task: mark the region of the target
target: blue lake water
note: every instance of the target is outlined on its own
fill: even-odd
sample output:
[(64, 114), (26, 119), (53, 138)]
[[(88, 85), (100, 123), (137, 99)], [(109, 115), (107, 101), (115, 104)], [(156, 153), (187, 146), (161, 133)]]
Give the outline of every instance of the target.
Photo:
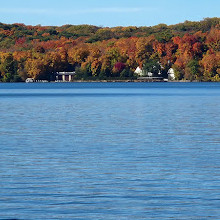
[(220, 83), (55, 83), (37, 84), (13, 83), (11, 84), (0, 84), (0, 219), (10, 219), (15, 218), (20, 220), (53, 219), (193, 219), (220, 219)]

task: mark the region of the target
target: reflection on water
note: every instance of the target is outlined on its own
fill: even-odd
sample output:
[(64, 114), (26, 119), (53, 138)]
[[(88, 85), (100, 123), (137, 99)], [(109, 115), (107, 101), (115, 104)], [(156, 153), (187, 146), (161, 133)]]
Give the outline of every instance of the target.
[(219, 126), (220, 122), (220, 84), (215, 83), (98, 83), (26, 84), (0, 84), (0, 157), (0, 219), (124, 219), (218, 219), (220, 215), (220, 148)]

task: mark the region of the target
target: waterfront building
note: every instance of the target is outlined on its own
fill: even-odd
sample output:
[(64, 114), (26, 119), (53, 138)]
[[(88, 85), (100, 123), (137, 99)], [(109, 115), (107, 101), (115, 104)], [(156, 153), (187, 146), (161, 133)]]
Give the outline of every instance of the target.
[(31, 83), (35, 82), (34, 78), (28, 78), (24, 81), (27, 83)]
[(157, 77), (155, 78), (160, 77), (161, 73), (161, 72), (159, 69), (157, 74), (151, 73), (153, 72), (148, 72), (142, 69), (138, 66), (135, 71), (134, 73), (138, 75), (140, 77), (150, 77), (148, 78), (153, 77), (151, 78)]
[[(145, 71), (138, 66), (135, 71), (134, 73), (138, 75), (138, 79), (141, 80), (148, 80), (148, 81), (150, 80), (155, 81), (153, 80), (158, 80), (167, 79), (163, 81), (169, 80), (170, 81), (175, 80), (175, 72), (173, 68), (170, 68), (168, 71), (166, 76), (162, 76), (162, 72), (159, 70), (158, 69), (158, 73), (154, 74), (151, 72), (149, 72)], [(162, 69), (163, 69), (162, 65), (161, 68)]]
[(75, 74), (75, 70), (74, 72), (56, 72), (55, 76), (56, 75), (55, 79), (56, 77), (56, 81), (69, 82), (73, 81), (73, 78), (76, 73)]
[(142, 69), (138, 66), (135, 71), (134, 73), (141, 77), (144, 76), (144, 73)]
[(173, 68), (170, 68), (167, 73), (168, 75), (168, 80), (175, 80), (175, 72)]

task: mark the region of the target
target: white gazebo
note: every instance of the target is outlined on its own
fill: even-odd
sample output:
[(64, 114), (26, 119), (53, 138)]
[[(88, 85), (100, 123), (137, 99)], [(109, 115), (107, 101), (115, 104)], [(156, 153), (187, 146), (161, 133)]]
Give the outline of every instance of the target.
[(56, 72), (56, 81), (69, 82), (71, 82), (73, 80), (73, 76), (77, 73), (73, 72)]

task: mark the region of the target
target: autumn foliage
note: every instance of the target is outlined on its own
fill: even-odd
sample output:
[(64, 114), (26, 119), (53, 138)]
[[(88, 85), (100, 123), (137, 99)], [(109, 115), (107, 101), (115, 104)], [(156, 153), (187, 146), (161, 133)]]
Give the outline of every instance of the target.
[(61, 71), (76, 71), (76, 79), (84, 79), (135, 78), (134, 71), (138, 66), (142, 67), (150, 62), (160, 63), (162, 67), (161, 71), (165, 74), (170, 67), (174, 68), (177, 79), (195, 80), (202, 81), (220, 81), (220, 18), (207, 18), (199, 22), (193, 22), (187, 21), (183, 23), (169, 26), (162, 24), (152, 27), (126, 27), (104, 28), (88, 25), (66, 25), (58, 27), (27, 26), (23, 24), (15, 24), (9, 25), (0, 23), (0, 81), (6, 82), (15, 81), (23, 81), (28, 77), (51, 80), (54, 72)]

